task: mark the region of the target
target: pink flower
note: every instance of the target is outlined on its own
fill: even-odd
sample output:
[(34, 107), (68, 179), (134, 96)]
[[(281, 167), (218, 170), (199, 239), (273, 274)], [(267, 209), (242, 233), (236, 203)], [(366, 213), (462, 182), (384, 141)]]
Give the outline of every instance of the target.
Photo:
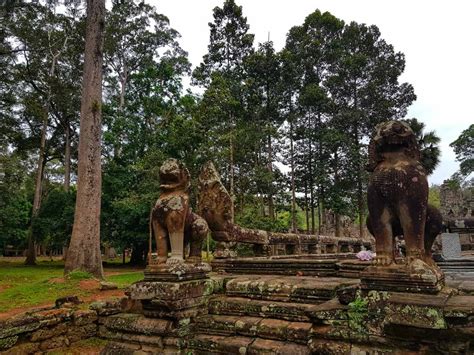
[(373, 253), (369, 250), (363, 250), (359, 252), (356, 255), (357, 258), (362, 261), (370, 261), (374, 258), (375, 254), (376, 253)]

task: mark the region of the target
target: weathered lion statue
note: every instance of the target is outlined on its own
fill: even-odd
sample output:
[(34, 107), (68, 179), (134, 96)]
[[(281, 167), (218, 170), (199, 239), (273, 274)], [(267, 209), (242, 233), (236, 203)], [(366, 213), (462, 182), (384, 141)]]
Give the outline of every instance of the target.
[[(189, 206), (189, 199), (190, 175), (186, 167), (180, 162), (175, 159), (169, 159), (164, 162), (159, 171), (160, 183), (160, 196), (150, 214), (150, 238), (154, 235), (156, 242), (158, 255), (157, 260), (158, 264), (166, 263), (170, 264), (184, 262), (185, 246), (189, 244), (190, 253), (185, 262), (196, 263), (201, 262), (201, 245), (208, 232), (208, 226), (205, 220), (196, 214), (192, 212)], [(168, 260), (168, 252), (171, 248), (171, 255)]]
[[(437, 236), (442, 232), (443, 226), (443, 220), (442, 216), (440, 212), (437, 208), (433, 206), (428, 204), (427, 208), (426, 217), (424, 237), (424, 244), (426, 259), (428, 263), (432, 264), (432, 247), (434, 243)], [(403, 236), (403, 230), (400, 223), (399, 219), (393, 220), (391, 225), (393, 236)], [(375, 236), (372, 226), (371, 221), (370, 214), (366, 220), (366, 224), (368, 229), (371, 234)], [(395, 256), (395, 250), (393, 250), (394, 254)]]
[(442, 226), (441, 216), (438, 210), (432, 206), (428, 207), (428, 184), (425, 170), (420, 162), (420, 152), (414, 132), (406, 123), (397, 121), (391, 121), (378, 125), (369, 145), (369, 163), (367, 169), (371, 173), (368, 189), (368, 208), (369, 212), (368, 227), (376, 240), (376, 265), (391, 265), (394, 261), (394, 238), (398, 235), (404, 235), (407, 261), (409, 265), (415, 262), (419, 265), (426, 263), (431, 266), (435, 265), (431, 257), (431, 247)]

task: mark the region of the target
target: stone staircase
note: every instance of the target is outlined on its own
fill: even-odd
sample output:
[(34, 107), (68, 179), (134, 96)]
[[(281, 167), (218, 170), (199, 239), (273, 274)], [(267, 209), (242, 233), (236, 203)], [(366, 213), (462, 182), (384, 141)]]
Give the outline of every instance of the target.
[(437, 262), (438, 266), (446, 273), (457, 273), (474, 272), (474, 258), (460, 258), (456, 259), (450, 259)]
[(312, 277), (280, 276), (266, 276), (248, 275), (233, 278), (226, 283), (224, 293), (216, 296), (210, 300), (207, 315), (199, 317), (196, 322), (196, 334), (189, 342), (189, 347), (197, 354), (215, 353), (220, 354), (260, 354), (264, 353), (281, 354), (310, 354), (310, 333), (313, 325), (310, 316), (317, 306), (334, 298), (339, 290), (346, 289), (358, 284), (358, 280), (341, 278), (328, 278), (320, 279)]

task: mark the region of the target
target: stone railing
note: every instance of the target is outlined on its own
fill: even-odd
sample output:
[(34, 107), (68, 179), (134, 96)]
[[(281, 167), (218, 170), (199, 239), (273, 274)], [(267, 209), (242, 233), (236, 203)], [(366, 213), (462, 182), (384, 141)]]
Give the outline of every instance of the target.
[(198, 212), (208, 223), (213, 239), (218, 242), (216, 257), (223, 258), (237, 256), (232, 251), (232, 243), (252, 244), (255, 256), (315, 254), (336, 253), (346, 253), (357, 252), (363, 248), (372, 249), (373, 243), (371, 239), (364, 240), (356, 238), (340, 238), (324, 236), (290, 233), (279, 233), (241, 227), (232, 220), (232, 199), (222, 183), (219, 174), (211, 162), (203, 166), (199, 179), (199, 204)]

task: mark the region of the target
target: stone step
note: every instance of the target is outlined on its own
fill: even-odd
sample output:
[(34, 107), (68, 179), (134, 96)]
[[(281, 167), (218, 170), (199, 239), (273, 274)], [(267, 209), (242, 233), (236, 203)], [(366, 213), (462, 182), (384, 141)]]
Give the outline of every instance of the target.
[(473, 259), (469, 259), (467, 260), (449, 260), (441, 261), (437, 262), (437, 263), (441, 270), (445, 271), (446, 272), (474, 272), (474, 261)]
[(337, 272), (336, 262), (339, 260), (333, 258), (315, 259), (284, 259), (276, 257), (274, 258), (255, 258), (221, 259), (217, 259), (212, 262), (212, 267), (214, 271), (224, 271), (229, 273), (250, 275), (254, 274), (259, 275), (263, 275), (267, 274), (274, 275), (299, 275), (297, 274), (316, 276), (335, 276)]
[(282, 354), (303, 355), (310, 354), (309, 348), (305, 345), (265, 339), (239, 336), (230, 336), (214, 335), (200, 334), (189, 340), (189, 348), (194, 350), (194, 354), (207, 354), (211, 353), (216, 354), (246, 354), (250, 355), (263, 354)]
[(330, 277), (321, 278), (315, 277), (250, 275), (235, 277), (226, 283), (225, 290), (225, 295), (233, 297), (242, 297), (254, 299), (268, 300), (281, 302), (306, 303), (318, 304), (329, 300), (337, 296), (337, 291), (352, 286), (359, 284), (360, 280), (348, 278)]
[(213, 335), (228, 335), (257, 337), (267, 339), (279, 340), (303, 344), (307, 344), (312, 324), (308, 322), (293, 322), (284, 320), (258, 317), (238, 316), (212, 315), (207, 315), (197, 319), (198, 332)]
[(299, 303), (258, 300), (240, 297), (219, 296), (210, 300), (208, 308), (210, 314), (221, 315), (227, 315), (244, 316), (268, 318), (279, 319), (300, 322), (307, 322), (311, 319), (307, 316), (314, 310), (314, 305)]

